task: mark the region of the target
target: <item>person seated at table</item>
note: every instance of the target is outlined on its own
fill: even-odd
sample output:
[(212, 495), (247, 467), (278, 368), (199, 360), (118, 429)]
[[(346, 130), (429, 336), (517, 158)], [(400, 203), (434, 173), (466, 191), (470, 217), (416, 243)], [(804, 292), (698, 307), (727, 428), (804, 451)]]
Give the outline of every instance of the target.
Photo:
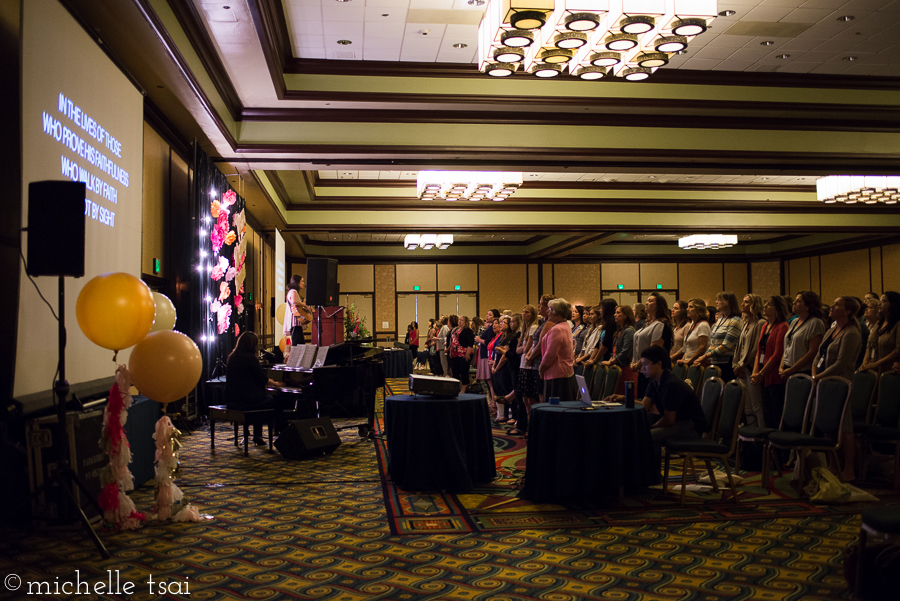
[[(278, 387), (279, 383), (267, 378), (257, 357), (258, 336), (255, 332), (248, 330), (241, 333), (227, 361), (224, 398), (226, 406), (231, 409), (245, 410), (277, 409), (273, 396), (267, 394), (267, 385)], [(254, 443), (261, 446), (266, 444), (262, 436), (261, 424), (254, 424)]]
[[(659, 461), (661, 448), (667, 440), (684, 439), (699, 439), (702, 432), (706, 430), (706, 422), (699, 399), (691, 387), (684, 381), (672, 374), (669, 354), (662, 346), (651, 346), (641, 352), (641, 371), (649, 381), (644, 398), (640, 402), (645, 408), (650, 425), (655, 460)], [(624, 403), (624, 395), (610, 395), (606, 400)]]

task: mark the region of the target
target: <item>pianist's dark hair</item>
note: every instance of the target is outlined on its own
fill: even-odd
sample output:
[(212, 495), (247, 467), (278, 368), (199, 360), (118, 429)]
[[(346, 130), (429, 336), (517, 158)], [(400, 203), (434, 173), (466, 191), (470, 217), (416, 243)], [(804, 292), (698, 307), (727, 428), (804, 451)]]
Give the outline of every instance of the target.
[(229, 360), (235, 353), (242, 352), (248, 352), (255, 355), (258, 344), (258, 337), (256, 333), (249, 330), (247, 330), (240, 334), (237, 340), (234, 348), (229, 356)]

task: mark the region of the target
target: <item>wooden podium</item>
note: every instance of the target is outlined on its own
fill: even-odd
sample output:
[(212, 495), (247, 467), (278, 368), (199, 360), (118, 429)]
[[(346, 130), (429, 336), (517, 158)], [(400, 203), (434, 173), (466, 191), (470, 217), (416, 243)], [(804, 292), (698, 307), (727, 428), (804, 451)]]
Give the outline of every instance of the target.
[[(314, 319), (311, 325), (311, 343), (317, 346), (329, 346), (340, 343), (344, 341), (344, 307), (322, 307), (320, 306), (315, 308), (314, 315)], [(319, 339), (319, 331), (321, 328), (321, 342)]]

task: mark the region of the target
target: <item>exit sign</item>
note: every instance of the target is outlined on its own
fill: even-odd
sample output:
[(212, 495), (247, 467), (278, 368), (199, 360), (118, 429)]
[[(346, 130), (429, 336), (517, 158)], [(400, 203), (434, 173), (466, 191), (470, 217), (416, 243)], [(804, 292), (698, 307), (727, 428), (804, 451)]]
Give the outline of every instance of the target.
[(617, 287), (617, 289), (622, 290), (624, 289), (624, 285), (622, 284), (618, 284)]
[(420, 290), (420, 286), (416, 285), (412, 287), (414, 291), (418, 291)]
[(153, 273), (158, 275), (161, 271), (161, 262), (159, 259), (155, 258), (153, 260)]
[(657, 284), (656, 287), (659, 291), (660, 290), (663, 288), (662, 284)]
[(457, 291), (461, 290), (461, 286), (459, 285), (457, 285), (453, 288)]

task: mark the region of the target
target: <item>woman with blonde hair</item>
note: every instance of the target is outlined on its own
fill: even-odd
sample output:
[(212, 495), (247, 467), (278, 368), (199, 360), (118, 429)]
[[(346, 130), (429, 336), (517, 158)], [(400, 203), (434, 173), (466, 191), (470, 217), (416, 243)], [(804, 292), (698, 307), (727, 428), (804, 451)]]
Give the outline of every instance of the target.
[(682, 350), (684, 343), (685, 337), (690, 327), (690, 321), (687, 316), (687, 311), (688, 303), (683, 300), (678, 300), (673, 303), (672, 314), (673, 344), (670, 357), (673, 364), (683, 355)]
[[(761, 296), (754, 294), (746, 294), (741, 303), (742, 320), (741, 331), (733, 356), (732, 367), (735, 377), (744, 382), (748, 392), (748, 401), (745, 405), (745, 413), (749, 425), (762, 427), (764, 420), (762, 393), (760, 386), (750, 381), (760, 333), (764, 324), (762, 317), (763, 301)], [(748, 418), (752, 415), (754, 422)]]
[(687, 317), (691, 320), (691, 326), (685, 336), (682, 358), (678, 360), (679, 364), (690, 366), (699, 361), (706, 352), (709, 342), (710, 328), (707, 320), (708, 314), (705, 301), (699, 298), (693, 298), (688, 303)]
[(636, 332), (642, 330), (645, 326), (647, 322), (647, 313), (645, 304), (637, 302), (631, 307), (634, 315), (635, 323), (634, 327)]
[(508, 432), (513, 436), (523, 435), (527, 432), (528, 422), (528, 415), (532, 406), (538, 401), (540, 381), (538, 367), (528, 360), (527, 354), (533, 343), (533, 337), (538, 326), (538, 310), (532, 305), (524, 305), (522, 312), (521, 326), (519, 330), (519, 340), (516, 351), (520, 358), (519, 368), (515, 390), (516, 400), (514, 407), (515, 427)]

